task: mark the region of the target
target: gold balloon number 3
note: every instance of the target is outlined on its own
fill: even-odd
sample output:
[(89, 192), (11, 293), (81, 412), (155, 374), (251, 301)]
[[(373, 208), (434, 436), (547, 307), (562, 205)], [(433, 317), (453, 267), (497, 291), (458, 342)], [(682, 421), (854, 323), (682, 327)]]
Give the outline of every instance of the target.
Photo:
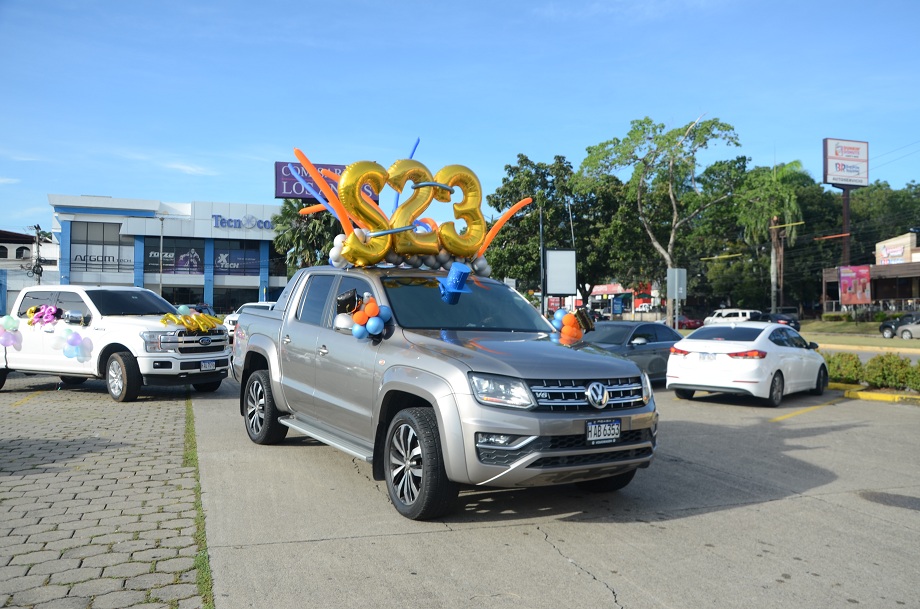
[[(461, 165), (450, 165), (441, 169), (433, 177), (425, 165), (415, 160), (404, 159), (395, 162), (388, 172), (376, 162), (360, 161), (348, 166), (342, 174), (339, 183), (339, 197), (347, 213), (366, 226), (370, 233), (379, 233), (365, 241), (355, 232), (343, 242), (342, 255), (350, 262), (358, 266), (372, 265), (383, 260), (391, 248), (399, 255), (437, 255), (442, 248), (454, 256), (465, 258), (473, 258), (486, 240), (486, 223), (481, 211), (482, 192), (479, 180), (469, 168)], [(383, 231), (411, 226), (423, 215), (433, 200), (450, 203), (452, 193), (458, 187), (464, 198), (453, 205), (454, 219), (466, 221), (466, 231), (457, 231), (454, 221), (443, 223), (436, 232), (417, 232), (410, 230), (379, 235)], [(412, 195), (397, 208), (389, 220), (374, 202), (361, 194), (365, 184), (379, 194), (386, 183), (400, 194), (410, 180), (415, 185)]]

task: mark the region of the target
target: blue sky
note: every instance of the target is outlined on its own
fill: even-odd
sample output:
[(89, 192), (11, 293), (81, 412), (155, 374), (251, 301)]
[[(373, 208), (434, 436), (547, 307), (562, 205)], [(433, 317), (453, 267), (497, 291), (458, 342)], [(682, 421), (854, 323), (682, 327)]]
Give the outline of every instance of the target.
[[(797, 160), (820, 182), (823, 137), (869, 141), (871, 178), (898, 188), (920, 179), (920, 35), (920, 1), (600, 0), (459, 2), (352, 0), (330, 2), (125, 0), (0, 0), (0, 229), (23, 232), (31, 224), (52, 224), (47, 194), (85, 194), (179, 202), (202, 201), (273, 204), (273, 162), (295, 160), (292, 149), (297, 146), (316, 164), (376, 160), (384, 166), (407, 156), (419, 138), (415, 158), (434, 171), (448, 164), (467, 164), (480, 178), (485, 194), (493, 193), (520, 152), (541, 163), (562, 155), (578, 168), (588, 147), (628, 133), (630, 121), (647, 116), (674, 128), (704, 115), (733, 124), (743, 147), (709, 150), (710, 160), (747, 154), (757, 166)], [(430, 215), (440, 222), (450, 218), (449, 205), (432, 206)]]

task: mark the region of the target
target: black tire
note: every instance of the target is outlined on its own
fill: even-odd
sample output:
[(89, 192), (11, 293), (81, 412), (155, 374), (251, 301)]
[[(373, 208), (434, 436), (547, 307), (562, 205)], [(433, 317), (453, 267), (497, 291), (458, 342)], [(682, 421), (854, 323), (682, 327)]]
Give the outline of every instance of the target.
[(891, 328), (887, 327), (883, 329), (882, 334), (883, 338), (888, 339), (890, 339), (894, 337), (894, 330)]
[(271, 388), (270, 379), (267, 369), (254, 372), (248, 379), (244, 391), (244, 417), (247, 433), (252, 442), (262, 445), (269, 445), (279, 443), (286, 437), (289, 428), (278, 422), (279, 412), (275, 405)]
[(910, 340), (913, 338), (912, 333), (908, 330), (902, 330), (900, 334), (901, 338), (906, 340)]
[(142, 380), (135, 357), (129, 352), (116, 352), (109, 357), (106, 367), (106, 384), (111, 397), (118, 402), (132, 402), (136, 400), (140, 392)]
[(60, 376), (60, 379), (63, 384), (70, 385), (79, 385), (85, 382), (87, 379), (86, 377), (66, 376)]
[(828, 383), (828, 373), (825, 367), (821, 366), (818, 373), (816, 381), (816, 386), (810, 390), (810, 394), (819, 396), (823, 395)]
[(0, 388), (1, 390), (4, 385), (8, 374), (8, 370), (0, 370)]
[(206, 383), (196, 383), (192, 385), (196, 391), (205, 393), (214, 392), (220, 388), (222, 380), (215, 381)]
[(695, 394), (695, 390), (681, 389), (675, 389), (674, 392), (675, 396), (679, 399), (686, 400), (692, 400)]
[(601, 479), (586, 481), (575, 483), (578, 488), (594, 493), (602, 493), (618, 491), (626, 487), (632, 480), (638, 470), (634, 469), (625, 473)]
[(784, 388), (784, 380), (782, 375), (778, 370), (772, 378), (768, 397), (765, 400), (766, 404), (771, 407), (777, 407), (782, 403)]
[(424, 520), (441, 516), (452, 509), (460, 488), (446, 477), (435, 413), (429, 408), (410, 408), (400, 411), (390, 423), (384, 448), (385, 474), (388, 493), (395, 508), (404, 516), (413, 520)]

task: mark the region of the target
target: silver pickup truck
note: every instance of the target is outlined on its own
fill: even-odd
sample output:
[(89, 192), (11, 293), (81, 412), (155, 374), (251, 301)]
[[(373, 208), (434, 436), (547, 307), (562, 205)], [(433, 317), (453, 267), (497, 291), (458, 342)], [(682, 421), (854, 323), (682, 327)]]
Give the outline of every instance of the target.
[[(648, 467), (655, 453), (658, 417), (650, 382), (635, 364), (580, 341), (567, 341), (525, 298), (500, 281), (472, 276), (461, 293), (445, 299), (445, 272), (393, 267), (351, 268), (314, 267), (296, 272), (271, 310), (243, 311), (236, 324), (231, 373), (241, 385), (240, 408), (250, 440), (259, 444), (279, 443), (291, 428), (372, 464), (374, 479), (385, 480), (392, 503), (401, 514), (412, 519), (430, 519), (452, 510), (461, 485), (516, 487), (576, 483), (591, 491), (615, 491), (628, 485), (639, 468)], [(375, 324), (354, 312), (377, 313)], [(360, 310), (361, 302), (376, 304)]]

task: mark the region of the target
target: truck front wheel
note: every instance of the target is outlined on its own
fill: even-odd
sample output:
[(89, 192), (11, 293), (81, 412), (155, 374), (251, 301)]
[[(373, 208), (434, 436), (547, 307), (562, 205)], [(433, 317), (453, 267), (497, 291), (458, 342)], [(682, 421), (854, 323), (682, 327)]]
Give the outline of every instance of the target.
[(142, 380), (136, 359), (130, 352), (118, 352), (112, 354), (108, 360), (106, 370), (106, 384), (111, 397), (118, 402), (131, 402), (136, 400), (140, 392)]
[(385, 448), (385, 469), (388, 492), (393, 505), (403, 516), (415, 520), (424, 520), (437, 517), (447, 512), (452, 508), (459, 491), (459, 487), (448, 479), (445, 471), (435, 413), (429, 408), (410, 408), (398, 412), (389, 426)]

